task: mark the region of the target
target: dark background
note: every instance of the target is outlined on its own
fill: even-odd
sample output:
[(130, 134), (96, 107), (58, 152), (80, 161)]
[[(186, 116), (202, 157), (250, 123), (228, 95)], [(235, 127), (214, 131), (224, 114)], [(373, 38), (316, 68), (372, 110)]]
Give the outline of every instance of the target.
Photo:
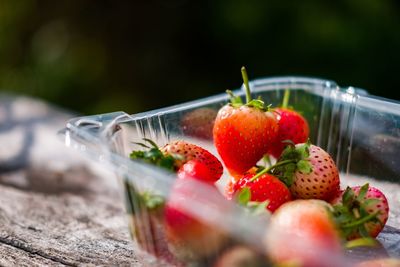
[(352, 0), (320, 1), (316, 0), (288, 1), (283, 0), (191, 1), (187, 0), (141, 1), (0, 0), (0, 89), (39, 97), (63, 107), (87, 114), (108, 112), (120, 110), (133, 113), (178, 103), (221, 92), (228, 88), (237, 88), (241, 85), (240, 66), (247, 66), (250, 78), (281, 75), (300, 75), (326, 78), (334, 80), (341, 85), (351, 85), (367, 89), (370, 93), (399, 100), (400, 94), (398, 87), (400, 54), (400, 2), (393, 0)]

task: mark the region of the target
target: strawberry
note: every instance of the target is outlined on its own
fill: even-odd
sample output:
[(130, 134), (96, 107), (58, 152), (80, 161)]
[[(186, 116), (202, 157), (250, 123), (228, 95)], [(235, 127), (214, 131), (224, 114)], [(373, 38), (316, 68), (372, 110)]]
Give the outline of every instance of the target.
[(285, 141), (289, 140), (294, 144), (306, 142), (309, 136), (309, 128), (308, 124), (306, 120), (301, 114), (290, 108), (288, 108), (290, 93), (289, 89), (286, 89), (284, 95), (282, 106), (279, 108), (274, 109), (274, 113), (277, 119), (278, 123), (278, 131), (277, 138), (274, 144), (271, 148), (268, 153), (278, 159), (287, 144), (285, 144)]
[(186, 177), (190, 177), (203, 181), (212, 183), (216, 182), (214, 173), (209, 169), (207, 165), (199, 161), (195, 160), (190, 160), (181, 166), (181, 167), (178, 171), (177, 176), (178, 174), (178, 178), (183, 179)]
[(133, 184), (129, 180), (124, 180), (126, 204), (129, 217), (129, 224), (131, 233), (142, 250), (143, 250), (175, 266), (178, 264), (168, 248), (168, 243), (165, 235), (164, 226), (164, 214), (163, 210), (165, 203), (164, 197), (148, 192), (139, 192)]
[(210, 108), (198, 108), (184, 115), (181, 120), (180, 125), (183, 132), (186, 135), (208, 140), (211, 140), (213, 136), (212, 131), (213, 133), (213, 128), (215, 119), (217, 114), (217, 110)]
[(305, 118), (297, 112), (293, 110), (285, 108), (276, 108), (274, 110), (278, 123), (278, 129), (277, 138), (274, 144), (267, 153), (278, 159), (286, 145), (284, 141), (289, 140), (293, 142), (294, 144), (306, 142), (309, 136), (309, 127), (307, 122)]
[(175, 141), (164, 146), (161, 150), (165, 155), (179, 155), (184, 158), (181, 160), (176, 160), (174, 164), (177, 169), (178, 169), (186, 162), (191, 160), (195, 160), (205, 164), (212, 173), (212, 180), (217, 181), (221, 176), (223, 172), (223, 167), (219, 160), (213, 155), (208, 151), (201, 147), (181, 140)]
[[(181, 203), (196, 194), (197, 187), (193, 188), (193, 180), (206, 185), (208, 190), (214, 190), (214, 194), (219, 193), (212, 183), (219, 179), (222, 173), (222, 164), (208, 151), (198, 146), (182, 141), (178, 141), (168, 144), (161, 149), (152, 141), (144, 138), (145, 143), (136, 143), (148, 150), (144, 151), (132, 151), (130, 159), (139, 159), (149, 163), (177, 173), (179, 179), (176, 179), (168, 201), (152, 192), (137, 192), (133, 186), (127, 186), (127, 194), (128, 206), (132, 208), (132, 231), (142, 248), (174, 265), (179, 266), (175, 258), (187, 260), (196, 259), (213, 253), (222, 243), (224, 239), (220, 232), (194, 218), (181, 209)], [(143, 221), (149, 222), (143, 225)], [(165, 226), (165, 230), (160, 224)]]
[[(180, 154), (163, 153), (157, 145), (156, 143), (149, 139), (143, 138), (146, 143), (134, 143), (146, 149), (145, 151), (139, 150), (135, 150), (130, 153), (129, 157), (133, 160), (141, 160), (147, 163), (158, 166), (162, 168), (170, 171), (175, 172), (177, 168), (176, 169), (177, 162), (181, 163), (184, 159)], [(146, 144), (149, 143), (149, 145)]]
[(311, 200), (297, 200), (288, 202), (284, 204), (272, 214), (268, 231), (265, 236), (265, 241), (267, 249), (267, 253), (273, 262), (284, 265), (286, 263), (298, 263), (294, 266), (321, 267), (343, 266), (341, 260), (342, 253), (339, 233), (329, 211), (333, 208), (329, 204), (321, 200), (309, 199)]
[(289, 190), (283, 182), (282, 182), (276, 177), (270, 174), (265, 173), (260, 176), (256, 176), (255, 174), (248, 174), (241, 178), (234, 184), (233, 189), (234, 194), (240, 193), (243, 197), (244, 188), (248, 189), (250, 194), (247, 198), (245, 202), (251, 201), (254, 202), (263, 202), (268, 201), (267, 207), (266, 207), (269, 211), (273, 212), (280, 206), (287, 201), (291, 200), (291, 194)]
[[(236, 183), (237, 179), (233, 177), (230, 177), (227, 182), (224, 189), (224, 193), (225, 197), (229, 200), (232, 200), (233, 197), (235, 192), (234, 191), (234, 187)], [(251, 174), (255, 175), (259, 169), (258, 167), (253, 167), (243, 174), (243, 176), (249, 175)]]
[(235, 245), (231, 247), (224, 251), (222, 255), (219, 255), (216, 261), (211, 267), (263, 267), (270, 266), (266, 263), (265, 256), (250, 247), (242, 245)]
[(272, 113), (267, 111), (263, 101), (259, 99), (253, 101), (251, 98), (247, 75), (243, 67), (242, 72), (244, 83), (246, 90), (246, 104), (243, 104), (241, 98), (234, 95), (229, 91), (226, 91), (231, 94), (231, 103), (226, 105), (219, 110), (215, 121), (213, 130), (214, 144), (225, 165), (232, 176), (239, 178), (249, 169), (257, 163), (269, 149), (276, 136), (278, 129), (277, 122)]
[[(205, 178), (199, 176), (195, 179), (189, 176), (183, 176), (184, 172), (181, 172), (181, 178), (175, 180), (168, 200), (165, 206), (164, 212), (166, 237), (169, 243), (170, 250), (178, 259), (186, 262), (197, 261), (202, 258), (211, 256), (218, 252), (225, 243), (226, 237), (224, 233), (216, 227), (210, 225), (198, 219), (191, 212), (188, 201), (193, 201), (197, 204), (196, 198), (205, 199), (199, 192), (205, 190), (210, 193), (213, 197), (220, 196), (220, 194), (215, 186), (209, 183), (204, 182)], [(221, 197), (221, 201), (225, 200)]]
[(364, 186), (348, 187), (339, 193), (331, 202), (335, 209), (335, 216), (342, 229), (345, 237), (349, 240), (361, 237), (376, 237), (382, 230), (388, 219), (389, 208), (387, 200), (384, 194), (378, 189), (365, 184)]
[(312, 198), (325, 200), (329, 200), (336, 195), (339, 190), (340, 181), (337, 167), (329, 154), (319, 147), (308, 143), (304, 143), (295, 145), (291, 144), (284, 150), (274, 169), (273, 173), (282, 179), (288, 186), (294, 198), (308, 199)]

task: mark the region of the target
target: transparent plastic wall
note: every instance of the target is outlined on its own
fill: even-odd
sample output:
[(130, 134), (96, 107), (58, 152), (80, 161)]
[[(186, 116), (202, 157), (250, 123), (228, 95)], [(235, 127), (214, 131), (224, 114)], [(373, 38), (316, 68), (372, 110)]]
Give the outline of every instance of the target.
[(355, 101), (350, 128), (351, 126), (351, 152), (348, 159), (347, 170), (350, 173), (372, 177), (376, 179), (390, 181), (399, 184), (400, 182), (400, 107), (399, 103), (377, 98), (362, 96), (358, 96)]

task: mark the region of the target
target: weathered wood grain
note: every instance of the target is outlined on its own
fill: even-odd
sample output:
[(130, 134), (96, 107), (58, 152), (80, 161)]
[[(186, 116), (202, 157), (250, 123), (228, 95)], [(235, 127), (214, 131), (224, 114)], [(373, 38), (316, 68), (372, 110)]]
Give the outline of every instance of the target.
[(29, 266), (36, 267), (45, 265), (48, 266), (64, 266), (63, 264), (46, 259), (40, 256), (36, 255), (32, 253), (22, 251), (18, 248), (0, 243), (0, 266), (10, 267), (12, 266), (31, 267)]
[(2, 98), (0, 102), (0, 266), (58, 266), (101, 265), (144, 266), (143, 256), (134, 245), (129, 236), (123, 204), (114, 174), (96, 170), (100, 167), (86, 160), (76, 152), (65, 147), (56, 133), (65, 125), (69, 115), (53, 109), (40, 102), (24, 98)]

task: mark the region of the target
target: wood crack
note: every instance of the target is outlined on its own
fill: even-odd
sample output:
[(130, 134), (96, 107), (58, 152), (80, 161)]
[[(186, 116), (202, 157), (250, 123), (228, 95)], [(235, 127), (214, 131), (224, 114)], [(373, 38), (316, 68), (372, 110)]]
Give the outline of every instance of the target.
[(7, 235), (6, 237), (0, 236), (0, 243), (16, 248), (33, 255), (39, 256), (45, 259), (50, 260), (56, 263), (62, 264), (68, 266), (77, 266), (77, 265), (71, 262), (66, 261), (57, 257), (52, 256), (42, 252), (34, 249), (35, 248), (30, 247), (23, 242), (13, 239), (9, 239)]

